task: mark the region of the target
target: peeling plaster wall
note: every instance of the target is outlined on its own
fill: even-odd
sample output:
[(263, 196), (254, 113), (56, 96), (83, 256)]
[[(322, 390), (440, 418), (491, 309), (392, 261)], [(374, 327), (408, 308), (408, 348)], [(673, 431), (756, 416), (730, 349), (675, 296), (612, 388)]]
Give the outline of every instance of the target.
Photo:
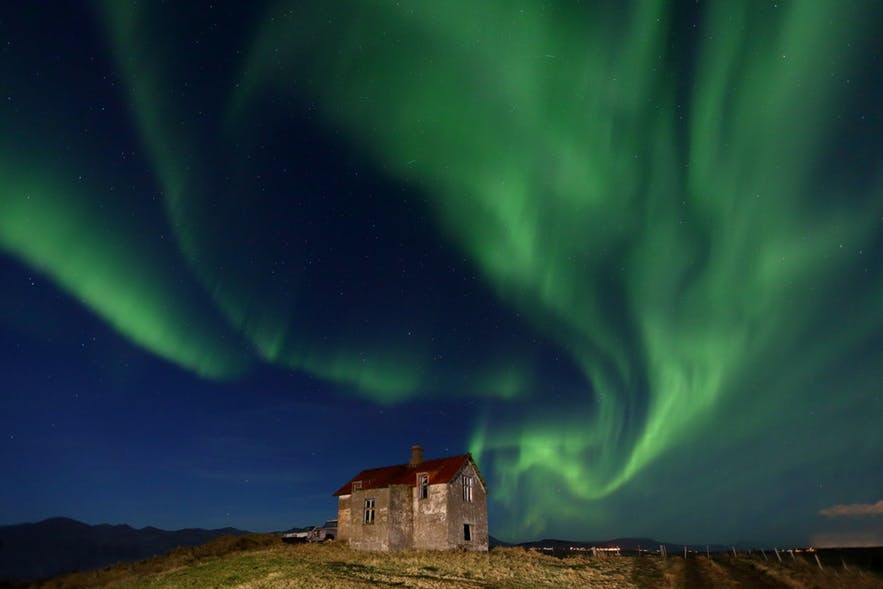
[(416, 492), (416, 488), (410, 485), (398, 485), (390, 487), (389, 537), (389, 550), (405, 550), (413, 548), (413, 513), (412, 506), (413, 496)]
[[(353, 491), (351, 496), (349, 540), (349, 544), (353, 549), (360, 550), (386, 551), (390, 550), (390, 488)], [(373, 525), (363, 523), (365, 498), (375, 498), (375, 517)]]
[(353, 525), (351, 521), (351, 495), (342, 495), (339, 497), (338, 516), (338, 531), (337, 540), (344, 541), (349, 541), (350, 536)]
[(441, 550), (449, 548), (447, 528), (448, 485), (443, 484), (429, 485), (429, 491), (427, 499), (419, 499), (416, 487), (413, 492), (414, 534), (413, 549)]

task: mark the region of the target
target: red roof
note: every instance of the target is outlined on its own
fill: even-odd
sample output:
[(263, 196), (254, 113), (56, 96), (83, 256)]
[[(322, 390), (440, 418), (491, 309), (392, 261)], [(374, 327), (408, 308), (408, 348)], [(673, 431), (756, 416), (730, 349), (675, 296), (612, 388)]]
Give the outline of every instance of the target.
[(406, 485), (417, 486), (417, 473), (429, 473), (429, 484), (448, 483), (456, 476), (467, 462), (471, 462), (478, 474), (478, 470), (470, 454), (467, 454), (424, 461), (413, 467), (406, 464), (364, 470), (359, 473), (334, 493), (333, 497), (352, 493), (352, 484), (357, 481), (361, 481), (363, 489), (376, 489), (385, 488), (392, 485)]

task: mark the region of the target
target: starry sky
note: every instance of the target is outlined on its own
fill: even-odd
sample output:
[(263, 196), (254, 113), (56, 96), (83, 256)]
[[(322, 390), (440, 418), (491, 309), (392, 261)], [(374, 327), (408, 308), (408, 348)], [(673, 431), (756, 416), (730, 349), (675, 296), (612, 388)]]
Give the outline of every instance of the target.
[(332, 492), (362, 468), (406, 462), (410, 444), (422, 443), (428, 458), (472, 452), (488, 482), (491, 535), (508, 540), (650, 536), (675, 542), (883, 543), (883, 311), (883, 44), (879, 32), (883, 11), (878, 2), (448, 1), (105, 2), (20, 3), (0, 9), (0, 466), (0, 525), (63, 515), (94, 523), (280, 530), (337, 516)]

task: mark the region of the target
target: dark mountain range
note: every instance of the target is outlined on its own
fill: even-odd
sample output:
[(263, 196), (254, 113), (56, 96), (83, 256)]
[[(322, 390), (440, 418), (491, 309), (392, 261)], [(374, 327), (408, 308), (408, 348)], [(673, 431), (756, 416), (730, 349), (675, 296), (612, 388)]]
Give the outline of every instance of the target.
[(58, 517), (34, 523), (0, 526), (0, 579), (32, 580), (49, 577), (68, 572), (98, 568), (119, 562), (139, 560), (164, 553), (176, 547), (198, 545), (218, 537), (229, 535), (240, 535), (248, 532), (232, 528), (210, 530), (200, 529), (185, 529), (169, 531), (151, 527), (136, 529), (126, 525), (89, 525), (75, 520)]
[(516, 546), (516, 544), (511, 543), (503, 541), (498, 539), (493, 536), (489, 535), (489, 548), (492, 549), (496, 547), (509, 547)]

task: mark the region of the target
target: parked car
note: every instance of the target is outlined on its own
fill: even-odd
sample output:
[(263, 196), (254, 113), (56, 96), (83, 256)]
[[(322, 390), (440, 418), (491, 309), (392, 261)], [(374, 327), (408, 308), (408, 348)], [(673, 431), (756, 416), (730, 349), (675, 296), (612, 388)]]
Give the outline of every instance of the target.
[(337, 534), (337, 520), (327, 520), (323, 526), (315, 526), (307, 530), (289, 532), (282, 536), (282, 541), (288, 543), (321, 542), (334, 540)]
[(307, 541), (307, 537), (311, 529), (307, 530), (289, 532), (282, 535), (282, 541), (286, 543), (303, 543)]
[(330, 540), (334, 540), (337, 534), (338, 524), (338, 520), (327, 520), (322, 526), (318, 526), (309, 531), (307, 537), (307, 542), (322, 542)]

